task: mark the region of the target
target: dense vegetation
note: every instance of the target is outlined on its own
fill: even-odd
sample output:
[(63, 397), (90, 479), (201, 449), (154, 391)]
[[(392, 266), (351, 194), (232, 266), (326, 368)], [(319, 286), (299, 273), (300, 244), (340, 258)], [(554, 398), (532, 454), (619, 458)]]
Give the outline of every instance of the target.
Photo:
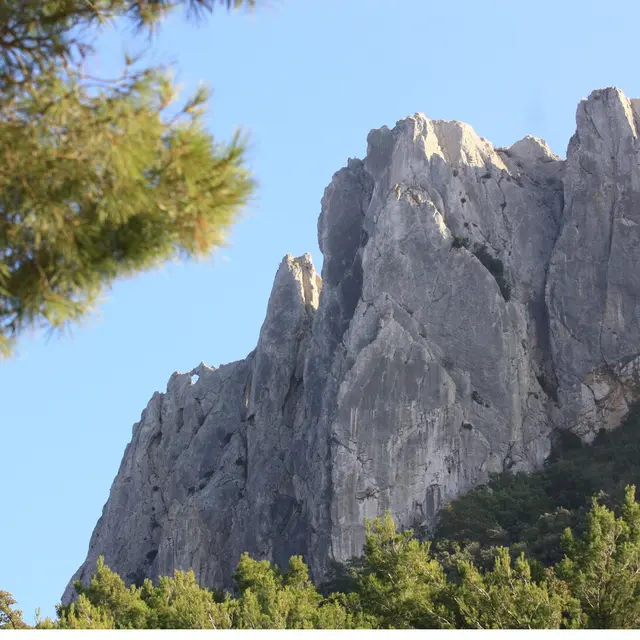
[[(408, 531), (397, 531), (390, 514), (369, 523), (363, 556), (332, 568), (327, 582), (317, 588), (311, 582), (302, 557), (292, 557), (286, 571), (244, 555), (238, 564), (233, 592), (200, 589), (193, 572), (176, 572), (174, 576), (129, 587), (100, 560), (90, 586), (75, 585), (80, 595), (74, 604), (58, 608), (56, 620), (38, 620), (36, 628), (244, 628), (640, 628), (640, 508), (632, 485), (640, 480), (640, 406), (635, 406), (619, 430), (600, 434), (591, 447), (565, 435), (542, 471), (531, 475), (502, 473), (449, 505), (443, 512), (432, 541)], [(26, 626), (9, 593), (0, 591), (0, 628), (17, 628)]]
[(569, 433), (559, 434), (559, 441), (543, 469), (535, 474), (518, 474), (504, 473), (493, 476), (487, 485), (480, 486), (451, 503), (442, 511), (434, 538), (444, 544), (448, 541), (461, 543), (476, 551), (476, 557), (496, 546), (508, 546), (515, 553), (523, 552), (548, 567), (561, 560), (564, 554), (560, 539), (568, 526), (578, 533), (584, 532), (592, 497), (597, 495), (601, 503), (619, 512), (626, 485), (640, 486), (640, 402), (632, 407), (622, 426), (611, 432), (601, 431), (591, 445), (583, 445), (577, 437)]

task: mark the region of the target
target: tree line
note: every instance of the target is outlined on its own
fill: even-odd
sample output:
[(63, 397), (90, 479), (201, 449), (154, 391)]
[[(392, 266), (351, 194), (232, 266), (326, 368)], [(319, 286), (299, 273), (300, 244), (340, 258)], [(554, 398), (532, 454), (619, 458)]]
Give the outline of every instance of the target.
[[(640, 403), (633, 405), (622, 425), (612, 432), (601, 432), (590, 446), (567, 433), (561, 435), (543, 469), (531, 474), (505, 472), (450, 503), (441, 511), (435, 531), (412, 530), (398, 531), (390, 514), (367, 523), (367, 535), (362, 555), (342, 564), (333, 562), (323, 583), (314, 586), (302, 557), (293, 557), (284, 569), (242, 555), (230, 591), (200, 588), (192, 570), (130, 587), (100, 559), (90, 585), (75, 584), (79, 596), (73, 604), (57, 607), (57, 618), (37, 620), (35, 628), (347, 628), (640, 628), (640, 505), (636, 502), (634, 485), (640, 485)], [(0, 628), (27, 627), (10, 594), (0, 591)]]
[[(562, 536), (564, 558), (549, 568), (521, 553), (516, 558), (507, 546), (492, 549), (492, 566), (484, 569), (464, 545), (456, 544), (452, 551), (429, 540), (419, 540), (412, 530), (398, 531), (390, 515), (368, 522), (363, 555), (333, 570), (332, 580), (343, 581), (343, 592), (315, 588), (302, 557), (293, 556), (284, 572), (266, 561), (256, 561), (244, 553), (235, 571), (233, 592), (200, 588), (193, 571), (176, 571), (173, 577), (161, 577), (155, 584), (147, 578), (141, 586), (128, 585), (100, 559), (88, 587), (76, 582), (77, 600), (66, 606), (58, 606), (56, 619), (37, 619), (35, 629), (388, 629), (521, 629), (638, 628), (640, 624), (640, 505), (635, 499), (635, 487), (627, 487), (619, 515), (595, 498), (586, 516), (586, 531), (577, 538), (569, 527)], [(0, 591), (0, 628), (28, 628), (9, 593)]]

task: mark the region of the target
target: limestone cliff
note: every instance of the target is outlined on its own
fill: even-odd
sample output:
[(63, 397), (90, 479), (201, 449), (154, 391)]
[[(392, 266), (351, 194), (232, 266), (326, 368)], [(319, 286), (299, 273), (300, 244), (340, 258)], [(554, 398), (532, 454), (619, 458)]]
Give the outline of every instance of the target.
[(336, 172), (323, 197), (317, 235), (324, 258), (321, 282), (308, 256), (284, 259), (278, 271), (257, 347), (246, 359), (215, 369), (201, 365), (189, 373), (172, 375), (165, 394), (156, 393), (135, 426), (107, 504), (91, 538), (88, 558), (73, 578), (87, 579), (101, 553), (109, 566), (131, 581), (193, 567), (202, 585), (227, 585), (242, 551), (284, 565), (291, 554), (302, 554), (319, 578), (329, 558), (345, 559), (360, 551), (364, 536), (363, 519), (391, 509), (400, 525), (431, 524), (440, 506), (500, 469), (530, 470), (543, 464), (556, 429), (572, 429), (587, 441), (601, 428), (615, 428), (640, 389), (640, 101), (628, 100), (617, 88), (594, 92), (578, 106), (577, 127), (564, 161), (551, 153), (544, 141), (529, 136), (508, 148), (495, 148), (466, 124), (415, 115), (369, 134), (367, 156)]

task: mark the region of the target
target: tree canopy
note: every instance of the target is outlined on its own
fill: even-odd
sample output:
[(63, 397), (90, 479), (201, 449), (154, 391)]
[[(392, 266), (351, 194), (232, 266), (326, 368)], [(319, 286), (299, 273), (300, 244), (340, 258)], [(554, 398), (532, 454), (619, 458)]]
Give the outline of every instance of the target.
[(14, 608), (16, 602), (13, 598), (10, 593), (0, 590), (0, 629), (23, 629), (29, 627), (23, 620), (22, 615), (22, 611)]
[[(88, 586), (76, 581), (77, 600), (66, 606), (58, 606), (56, 619), (37, 620), (36, 629), (305, 629), (393, 628), (494, 629), (640, 628), (640, 506), (635, 499), (635, 487), (627, 487), (619, 515), (594, 497), (582, 535), (567, 528), (563, 535), (563, 560), (547, 568), (508, 547), (493, 547), (490, 567), (476, 562), (472, 551), (460, 545), (451, 552), (441, 552), (429, 541), (420, 541), (410, 530), (398, 531), (390, 515), (367, 522), (367, 536), (362, 556), (347, 564), (344, 591), (323, 592), (310, 581), (308, 570), (301, 556), (293, 556), (284, 572), (264, 560), (254, 560), (244, 553), (237, 567), (232, 591), (210, 590), (200, 587), (193, 571), (176, 571), (173, 576), (129, 586), (100, 559)], [(26, 628), (9, 593), (0, 592), (0, 628)]]
[(578, 438), (566, 432), (559, 441), (542, 469), (532, 474), (506, 472), (492, 476), (486, 485), (479, 486), (448, 504), (440, 513), (434, 536), (441, 546), (447, 541), (461, 543), (476, 550), (476, 560), (481, 561), (480, 554), (496, 546), (507, 546), (518, 552), (522, 551), (545, 566), (552, 566), (565, 556), (561, 537), (568, 526), (581, 536), (587, 526), (587, 515), (592, 507), (592, 497), (597, 494), (601, 503), (619, 513), (626, 499), (625, 485), (640, 486), (640, 402), (632, 405), (626, 418), (618, 428), (610, 432), (602, 431), (590, 446), (582, 444)]
[(254, 6), (254, 0), (6, 0), (0, 8), (0, 354), (9, 355), (16, 338), (28, 327), (59, 329), (84, 317), (94, 306), (100, 293), (117, 279), (157, 265), (169, 259), (205, 256), (224, 243), (226, 233), (249, 201), (255, 185), (244, 164), (244, 141), (238, 133), (229, 143), (218, 143), (203, 125), (208, 91), (202, 87), (178, 104), (178, 92), (167, 67), (144, 65), (143, 57), (124, 57), (122, 74), (115, 78), (94, 77), (89, 71), (96, 34), (115, 21), (128, 21), (142, 38), (157, 29), (162, 19), (181, 6), (199, 19), (220, 4), (228, 9)]

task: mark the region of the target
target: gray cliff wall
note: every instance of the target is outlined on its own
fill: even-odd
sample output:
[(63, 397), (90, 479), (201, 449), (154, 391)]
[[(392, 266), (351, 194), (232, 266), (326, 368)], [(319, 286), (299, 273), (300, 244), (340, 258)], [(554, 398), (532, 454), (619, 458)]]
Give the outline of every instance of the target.
[[(323, 197), (317, 233), (324, 260), (321, 281), (308, 257), (285, 257), (278, 271), (257, 348), (244, 360), (214, 369), (201, 365), (189, 373), (172, 375), (166, 393), (154, 395), (135, 427), (105, 508), (91, 539), (88, 557), (73, 578), (87, 580), (99, 555), (129, 582), (192, 567), (203, 586), (228, 585), (242, 551), (284, 565), (291, 554), (302, 554), (318, 579), (330, 558), (345, 559), (360, 552), (364, 538), (363, 519), (391, 510), (400, 525), (433, 524), (438, 508), (498, 470), (535, 470), (548, 454), (555, 429), (572, 429), (588, 442), (600, 428), (615, 428), (640, 390), (640, 101), (628, 100), (617, 88), (594, 92), (578, 106), (577, 127), (564, 161), (551, 153), (544, 141), (529, 136), (508, 148), (497, 149), (465, 123), (430, 120), (420, 113), (370, 133), (365, 161), (352, 160), (334, 176)], [(69, 586), (62, 601), (73, 597)]]

